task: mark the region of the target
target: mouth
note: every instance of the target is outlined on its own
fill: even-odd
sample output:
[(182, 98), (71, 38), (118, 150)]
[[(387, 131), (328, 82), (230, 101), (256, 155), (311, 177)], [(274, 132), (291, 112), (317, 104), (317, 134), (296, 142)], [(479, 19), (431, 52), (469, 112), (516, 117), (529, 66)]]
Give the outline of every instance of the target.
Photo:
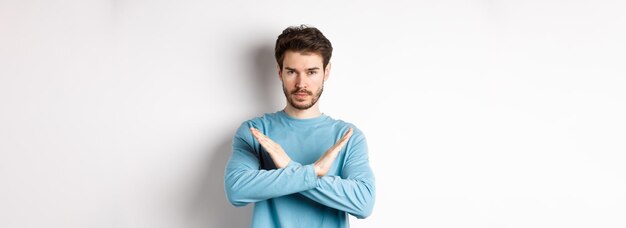
[(310, 95), (307, 93), (294, 93), (294, 96), (297, 98), (304, 98)]

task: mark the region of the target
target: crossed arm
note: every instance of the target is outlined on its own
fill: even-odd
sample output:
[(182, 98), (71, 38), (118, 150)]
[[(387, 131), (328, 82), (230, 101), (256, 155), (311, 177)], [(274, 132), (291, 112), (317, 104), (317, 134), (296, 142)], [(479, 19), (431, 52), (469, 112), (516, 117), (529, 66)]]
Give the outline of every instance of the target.
[[(258, 129), (254, 128), (250, 128), (252, 135), (258, 140), (261, 145), (268, 153), (277, 167), (278, 168), (285, 168), (291, 161), (290, 157), (286, 153), (278, 143), (276, 143), (268, 137), (261, 133)], [(352, 135), (353, 128), (350, 128), (337, 143), (327, 150), (313, 165), (315, 172), (318, 177), (326, 175), (332, 165), (338, 154), (340, 150), (344, 147), (346, 143)]]
[[(226, 168), (225, 181), (226, 193), (233, 205), (240, 206), (259, 201), (290, 194), (298, 193), (319, 203), (340, 210), (345, 211), (359, 218), (364, 218), (370, 215), (373, 207), (375, 190), (374, 183), (374, 178), (368, 163), (367, 152), (367, 146), (362, 136), (352, 140), (349, 146), (356, 149), (358, 153), (350, 154), (346, 159), (341, 176), (335, 176), (327, 175), (330, 168), (341, 150), (348, 142), (352, 136), (354, 130), (350, 129), (313, 164), (303, 165), (291, 160), (280, 145), (276, 143), (256, 129), (250, 128), (251, 138), (245, 138), (245, 133), (243, 137), (235, 137), (233, 144), (233, 153)], [(267, 151), (277, 168), (272, 170), (260, 170), (259, 158), (251, 152), (253, 147), (246, 142), (251, 142), (252, 137), (256, 138), (260, 145)]]

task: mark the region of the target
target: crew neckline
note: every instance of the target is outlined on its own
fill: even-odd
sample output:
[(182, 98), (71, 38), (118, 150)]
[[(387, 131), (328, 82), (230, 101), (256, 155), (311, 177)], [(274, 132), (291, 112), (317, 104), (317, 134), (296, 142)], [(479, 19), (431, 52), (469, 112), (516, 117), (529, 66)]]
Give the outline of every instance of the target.
[(291, 122), (306, 124), (315, 123), (321, 122), (327, 119), (328, 119), (329, 116), (323, 113), (319, 116), (311, 118), (302, 119), (289, 116), (284, 110), (282, 110), (277, 112), (278, 114)]

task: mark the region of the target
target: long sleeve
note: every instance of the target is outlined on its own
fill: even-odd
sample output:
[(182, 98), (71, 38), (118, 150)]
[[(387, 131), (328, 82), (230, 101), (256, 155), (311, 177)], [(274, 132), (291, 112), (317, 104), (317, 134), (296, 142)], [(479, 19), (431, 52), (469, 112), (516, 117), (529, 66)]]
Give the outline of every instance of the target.
[(225, 169), (225, 190), (229, 201), (236, 206), (243, 206), (247, 204), (308, 190), (317, 186), (317, 178), (314, 169), (312, 165), (301, 166), (292, 161), (287, 167), (280, 169), (264, 170), (260, 169), (260, 150), (254, 150), (259, 147), (254, 145), (258, 145), (248, 129), (253, 125), (249, 122), (241, 125), (234, 136), (232, 146), (232, 153)]
[(375, 180), (374, 175), (369, 165), (368, 151), (365, 137), (361, 134), (355, 134), (346, 146), (346, 157), (341, 176), (324, 176), (318, 179), (318, 186), (313, 189), (300, 192), (300, 194), (319, 203), (351, 214), (358, 218), (364, 218), (370, 215), (373, 209), (375, 198)]

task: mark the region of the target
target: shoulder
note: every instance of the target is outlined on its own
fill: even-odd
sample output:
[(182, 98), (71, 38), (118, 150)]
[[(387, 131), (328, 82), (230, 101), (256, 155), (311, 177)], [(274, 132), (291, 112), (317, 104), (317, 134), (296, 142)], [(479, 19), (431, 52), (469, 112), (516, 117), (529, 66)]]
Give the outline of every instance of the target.
[(368, 145), (366, 137), (364, 132), (354, 123), (339, 119), (332, 119), (333, 123), (339, 130), (340, 135), (338, 137), (343, 136), (351, 127), (353, 130), (352, 135), (348, 141), (345, 146), (347, 155), (350, 158), (357, 158), (360, 156), (367, 156), (368, 152)]
[(273, 113), (265, 113), (265, 114), (243, 121), (239, 126), (236, 131), (234, 135), (234, 142), (244, 142), (251, 146), (255, 145), (257, 143), (249, 128), (255, 128), (263, 132), (264, 132), (267, 125), (268, 127), (275, 117)]
[(341, 119), (337, 119), (330, 117), (329, 119), (331, 120), (333, 124), (337, 129), (343, 133), (347, 132), (348, 129), (352, 128), (353, 130), (353, 136), (350, 138), (365, 139), (365, 135), (363, 131), (359, 128), (358, 128), (356, 124)]
[(265, 113), (265, 114), (243, 121), (240, 125), (237, 131), (237, 133), (243, 132), (247, 132), (252, 127), (260, 130), (263, 131), (266, 126), (270, 125), (270, 123), (276, 121), (278, 117), (276, 113)]

